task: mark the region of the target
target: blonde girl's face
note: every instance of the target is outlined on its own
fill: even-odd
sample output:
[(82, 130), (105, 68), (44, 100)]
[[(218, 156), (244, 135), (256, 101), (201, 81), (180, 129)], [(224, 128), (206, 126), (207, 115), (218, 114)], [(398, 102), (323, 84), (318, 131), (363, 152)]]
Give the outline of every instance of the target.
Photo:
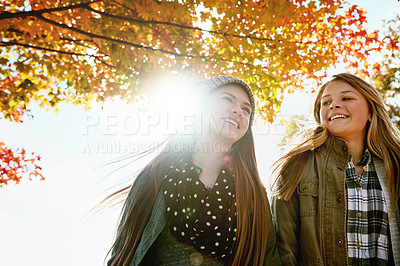
[(212, 133), (218, 140), (232, 144), (243, 137), (248, 130), (251, 113), (251, 104), (248, 96), (244, 89), (241, 86), (230, 84), (216, 90), (212, 94), (207, 105), (208, 112), (211, 114), (211, 124), (215, 125), (211, 127)]
[(366, 135), (368, 121), (371, 121), (371, 115), (367, 101), (363, 95), (349, 84), (343, 81), (334, 81), (327, 85), (321, 97), (320, 119), (322, 124), (327, 128), (330, 133), (347, 141), (350, 141), (355, 138), (364, 139)]

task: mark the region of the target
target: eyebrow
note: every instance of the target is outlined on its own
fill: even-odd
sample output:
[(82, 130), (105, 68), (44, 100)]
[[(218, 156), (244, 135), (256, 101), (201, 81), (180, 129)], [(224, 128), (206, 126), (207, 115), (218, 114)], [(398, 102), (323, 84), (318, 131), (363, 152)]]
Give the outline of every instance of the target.
[[(237, 99), (237, 97), (232, 94), (228, 92), (222, 92), (221, 95), (226, 94), (235, 99)], [(251, 108), (251, 106), (250, 102), (246, 100), (243, 104)]]
[[(341, 91), (340, 94), (351, 93), (355, 94), (356, 96), (357, 94), (355, 92), (348, 90), (344, 91)], [(324, 98), (327, 97), (332, 95), (328, 94), (323, 96), (320, 98)]]

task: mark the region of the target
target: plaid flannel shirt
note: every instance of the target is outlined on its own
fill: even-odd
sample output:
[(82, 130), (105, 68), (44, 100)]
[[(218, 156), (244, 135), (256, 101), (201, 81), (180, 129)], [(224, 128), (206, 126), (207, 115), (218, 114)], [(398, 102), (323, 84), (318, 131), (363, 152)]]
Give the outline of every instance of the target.
[(367, 149), (357, 165), (363, 165), (363, 171), (358, 177), (351, 155), (346, 170), (346, 189), (347, 211), (347, 244), (349, 260), (349, 265), (387, 265), (389, 258), (389, 247), (388, 210), (383, 191), (376, 172), (371, 153)]

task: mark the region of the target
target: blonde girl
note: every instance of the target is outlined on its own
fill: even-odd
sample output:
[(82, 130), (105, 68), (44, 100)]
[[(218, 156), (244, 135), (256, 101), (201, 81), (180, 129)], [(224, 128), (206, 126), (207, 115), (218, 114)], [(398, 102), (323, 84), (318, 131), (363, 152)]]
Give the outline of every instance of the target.
[(277, 227), (277, 244), (283, 265), (399, 265), (400, 261), (399, 211), (400, 173), (400, 133), (391, 121), (386, 110), (383, 102), (375, 88), (357, 76), (345, 73), (336, 75), (319, 89), (314, 106), (314, 116), (318, 126), (311, 136), (276, 162), (278, 176), (275, 182), (275, 195), (272, 200), (272, 209)]

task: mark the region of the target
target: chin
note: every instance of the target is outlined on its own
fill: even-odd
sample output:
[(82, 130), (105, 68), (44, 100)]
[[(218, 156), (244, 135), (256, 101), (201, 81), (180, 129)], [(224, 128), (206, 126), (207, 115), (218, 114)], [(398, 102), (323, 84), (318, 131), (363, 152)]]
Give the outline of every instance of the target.
[(327, 127), (328, 130), (330, 134), (334, 135), (337, 136), (335, 135), (340, 135), (344, 133), (343, 127)]
[(221, 132), (220, 136), (220, 140), (223, 142), (230, 142), (232, 144), (240, 139), (239, 135), (237, 133), (227, 132)]

